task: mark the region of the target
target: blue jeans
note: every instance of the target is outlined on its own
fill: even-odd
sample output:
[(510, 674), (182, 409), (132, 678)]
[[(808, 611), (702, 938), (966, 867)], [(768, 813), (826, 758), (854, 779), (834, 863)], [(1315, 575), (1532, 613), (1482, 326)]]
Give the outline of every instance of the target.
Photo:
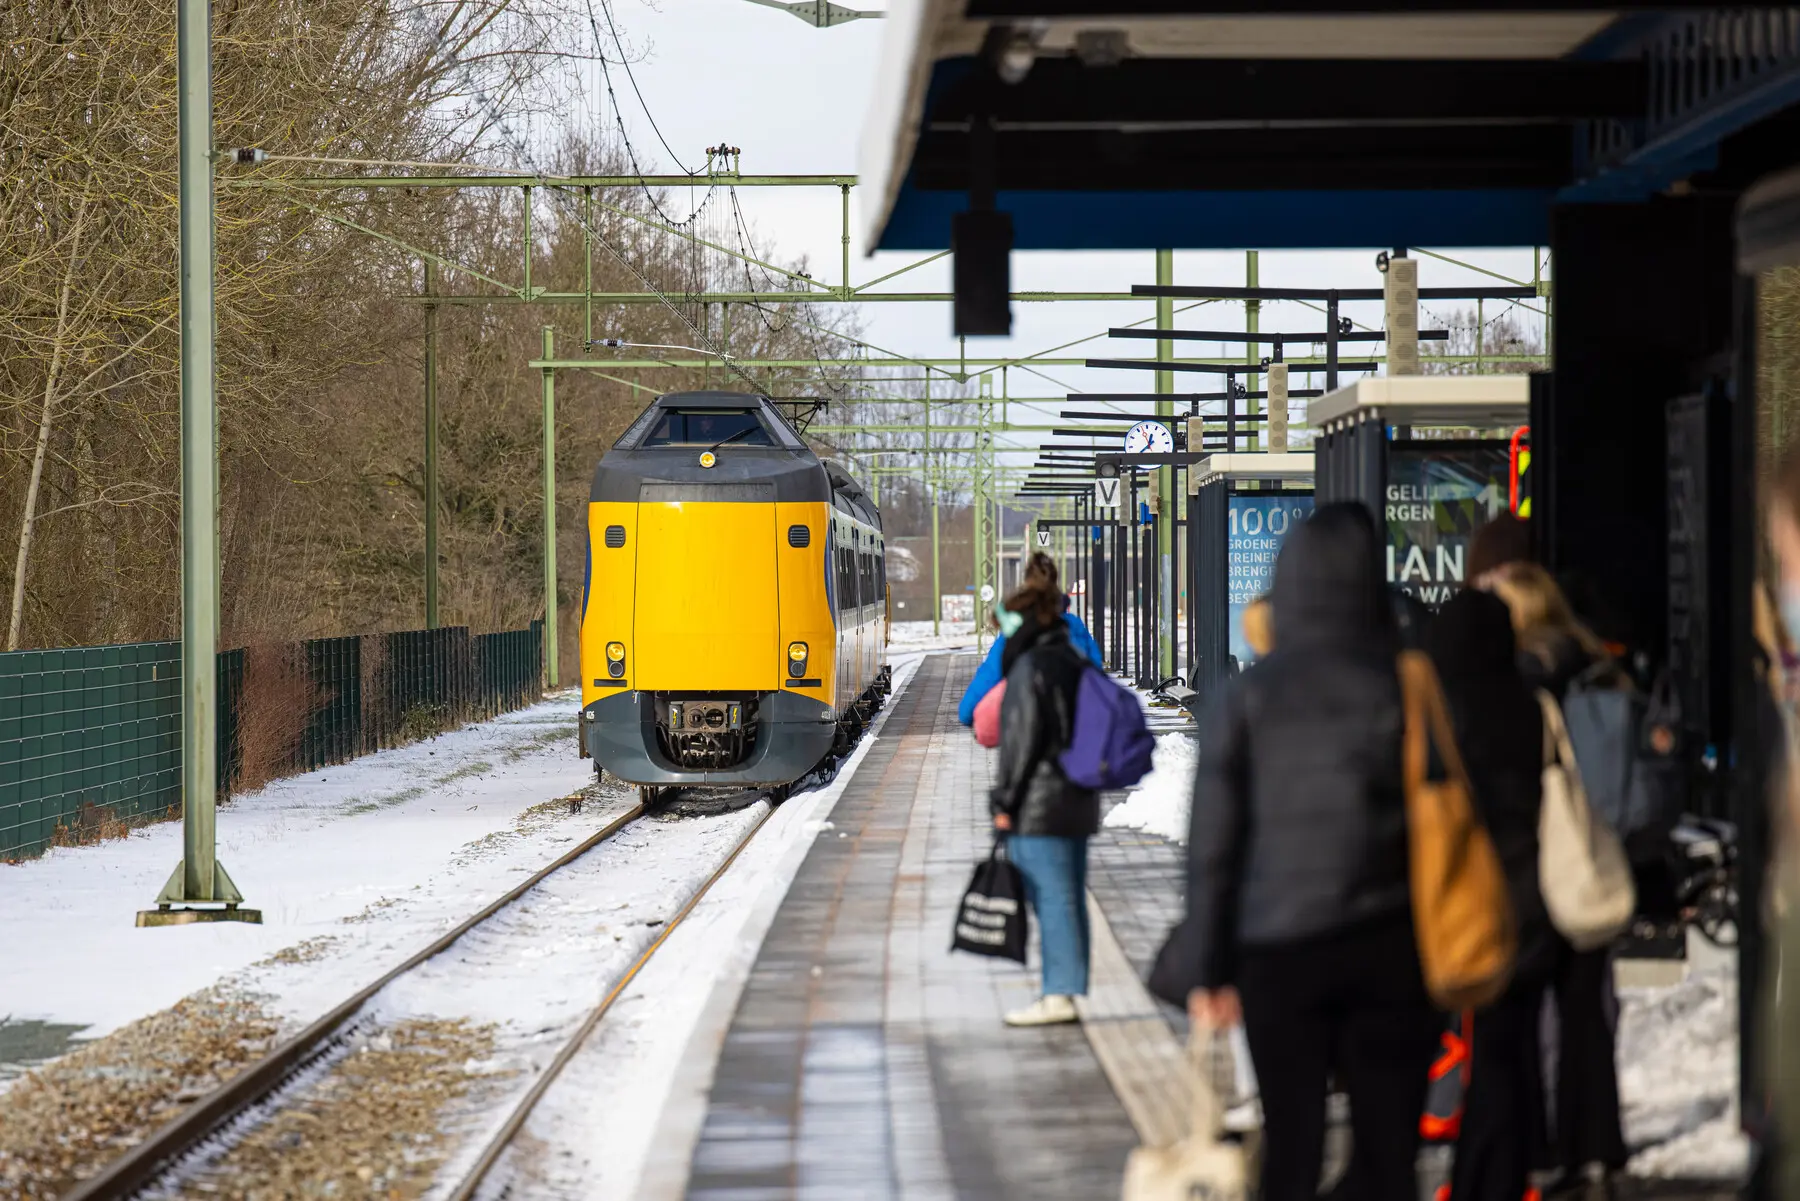
[(1090, 935), (1085, 893), (1087, 838), (1010, 834), (1006, 852), (1022, 874), (1027, 899), (1039, 922), (1044, 995), (1085, 995), (1088, 987)]

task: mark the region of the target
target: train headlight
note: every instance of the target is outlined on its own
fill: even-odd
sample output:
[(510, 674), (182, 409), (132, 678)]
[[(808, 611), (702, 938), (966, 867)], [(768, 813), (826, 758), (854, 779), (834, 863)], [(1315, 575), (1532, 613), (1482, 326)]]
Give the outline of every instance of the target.
[(613, 678), (619, 678), (623, 676), (625, 671), (625, 648), (623, 644), (618, 642), (609, 642), (606, 646), (605, 651), (608, 662), (608, 673)]
[(808, 646), (803, 642), (793, 642), (787, 647), (788, 661), (788, 673), (790, 677), (798, 678), (805, 674), (808, 655)]
[(699, 465), (703, 468), (712, 468), (716, 462), (716, 456), (710, 451), (702, 453), (699, 458)]

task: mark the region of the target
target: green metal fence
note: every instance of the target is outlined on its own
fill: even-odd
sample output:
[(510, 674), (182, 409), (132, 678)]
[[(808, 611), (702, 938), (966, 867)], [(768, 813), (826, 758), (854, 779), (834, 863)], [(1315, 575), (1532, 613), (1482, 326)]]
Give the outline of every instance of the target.
[(0, 654), (0, 858), (35, 853), (51, 844), (61, 828), (79, 834), (81, 826), (105, 820), (137, 820), (161, 815), (180, 802), (180, 645), (174, 642), (155, 643)]
[[(460, 627), (280, 643), (220, 652), (218, 679), (218, 777), (222, 794), (240, 784), (313, 770), (535, 702), (542, 693), (542, 636), (537, 622), (527, 629), (475, 635)], [(36, 855), (58, 841), (84, 841), (114, 826), (178, 815), (180, 802), (180, 644), (163, 643), (0, 653), (0, 860)]]

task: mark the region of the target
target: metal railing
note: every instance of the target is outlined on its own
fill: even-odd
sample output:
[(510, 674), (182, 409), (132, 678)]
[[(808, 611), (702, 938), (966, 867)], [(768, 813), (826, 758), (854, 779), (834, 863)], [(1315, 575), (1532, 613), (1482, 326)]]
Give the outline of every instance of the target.
[[(218, 775), (221, 796), (252, 790), (268, 780), (313, 770), (528, 705), (543, 695), (542, 636), (537, 621), (526, 629), (472, 635), (465, 626), (259, 645), (218, 654)], [(53, 845), (88, 841), (128, 827), (180, 814), (180, 643), (159, 642), (0, 653), (0, 861), (37, 855)]]

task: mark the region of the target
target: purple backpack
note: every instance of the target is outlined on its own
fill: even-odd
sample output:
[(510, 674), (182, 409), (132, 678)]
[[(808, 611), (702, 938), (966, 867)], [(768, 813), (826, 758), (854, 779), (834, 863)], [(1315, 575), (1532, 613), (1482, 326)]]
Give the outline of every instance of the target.
[(1074, 707), (1071, 743), (1057, 759), (1066, 778), (1082, 787), (1103, 791), (1131, 787), (1144, 777), (1151, 768), (1155, 742), (1136, 696), (1090, 665), (1082, 670)]

